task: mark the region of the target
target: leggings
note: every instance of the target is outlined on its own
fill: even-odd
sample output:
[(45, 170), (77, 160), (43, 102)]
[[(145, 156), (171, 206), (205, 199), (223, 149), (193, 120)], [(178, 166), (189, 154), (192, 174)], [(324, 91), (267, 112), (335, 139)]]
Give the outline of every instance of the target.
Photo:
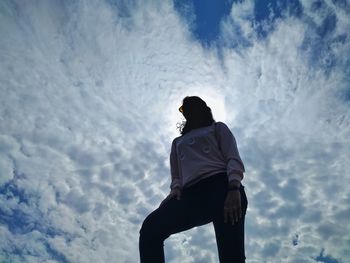
[(170, 235), (212, 222), (214, 227), (219, 259), (220, 263), (245, 263), (244, 236), (244, 221), (248, 203), (243, 185), (240, 189), (241, 197), (242, 217), (233, 225), (230, 223), (224, 223), (224, 202), (226, 197), (228, 182), (226, 173), (221, 173), (202, 180), (191, 186), (183, 189), (181, 199), (173, 198), (163, 205), (148, 215), (144, 221), (140, 230), (139, 245), (140, 259), (142, 263), (164, 263), (165, 261), (163, 245), (164, 247), (164, 242)]

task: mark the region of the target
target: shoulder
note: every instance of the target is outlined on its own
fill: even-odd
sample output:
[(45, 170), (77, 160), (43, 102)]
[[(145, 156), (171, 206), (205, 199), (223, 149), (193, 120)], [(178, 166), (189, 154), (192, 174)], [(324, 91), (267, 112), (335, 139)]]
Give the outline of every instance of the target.
[(179, 137), (175, 137), (172, 142), (172, 145), (176, 144), (177, 142), (182, 136), (177, 136)]
[(229, 129), (227, 125), (225, 123), (218, 121), (220, 122), (216, 122), (215, 124), (218, 130), (219, 129), (224, 130), (227, 129), (225, 130)]
[(232, 131), (231, 130), (225, 123), (221, 122), (217, 122), (216, 125), (216, 132), (221, 136), (228, 137), (232, 137), (233, 135)]

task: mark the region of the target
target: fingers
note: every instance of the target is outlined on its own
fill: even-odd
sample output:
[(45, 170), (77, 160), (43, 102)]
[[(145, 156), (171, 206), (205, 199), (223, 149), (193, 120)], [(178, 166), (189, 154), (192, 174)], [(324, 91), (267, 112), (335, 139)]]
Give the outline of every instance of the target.
[(224, 210), (224, 222), (227, 223), (231, 223), (232, 225), (236, 222), (238, 222), (239, 218), (238, 219), (238, 214), (235, 208), (231, 207), (225, 207)]
[(230, 221), (232, 225), (234, 224), (236, 220), (236, 216), (235, 209), (230, 209), (229, 212), (230, 212), (229, 215)]
[(227, 223), (231, 223), (232, 225), (238, 222), (242, 216), (242, 213), (240, 196), (238, 195), (230, 194), (232, 195), (227, 196), (225, 203), (224, 210), (224, 222)]
[(234, 221), (231, 223), (233, 224), (237, 222), (238, 222), (238, 221), (240, 217), (239, 216), (239, 210), (238, 212), (239, 208), (237, 207), (236, 206), (233, 210), (233, 217)]
[(237, 223), (240, 219), (242, 216), (242, 211), (240, 203), (237, 203), (237, 205), (233, 207), (233, 223), (231, 224)]

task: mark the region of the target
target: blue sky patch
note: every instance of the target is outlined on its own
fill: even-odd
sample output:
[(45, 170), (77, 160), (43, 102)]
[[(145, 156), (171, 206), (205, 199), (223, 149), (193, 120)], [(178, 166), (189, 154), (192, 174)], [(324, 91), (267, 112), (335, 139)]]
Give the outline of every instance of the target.
[[(236, 2), (242, 2), (238, 0), (234, 1), (196, 0), (187, 1), (183, 0), (174, 0), (174, 4), (175, 8), (188, 25), (193, 37), (207, 47), (210, 46), (218, 40), (221, 34), (220, 25), (223, 19), (230, 19), (229, 16), (232, 8), (232, 4)], [(298, 0), (285, 1), (275, 0), (268, 0), (266, 1), (255, 1), (253, 21), (257, 36), (263, 38), (267, 36), (270, 32), (274, 30), (274, 23), (276, 19), (285, 17), (286, 15), (300, 17), (302, 13), (302, 6)], [(221, 42), (225, 46), (233, 48), (239, 46), (249, 46), (249, 42), (242, 36), (240, 28), (231, 23), (232, 27), (233, 43)], [(324, 30), (327, 30), (326, 25)]]
[(199, 40), (204, 46), (209, 46), (218, 39), (218, 37), (220, 34), (220, 26), (221, 20), (229, 15), (234, 1), (230, 0), (223, 1), (211, 0), (193, 0), (189, 1), (183, 0), (175, 0), (174, 3), (175, 8), (180, 14), (190, 25), (190, 29), (195, 39)]
[(327, 255), (324, 254), (324, 249), (322, 249), (320, 253), (320, 255), (318, 255), (318, 256), (314, 258), (317, 262), (330, 263), (339, 263), (341, 262), (331, 256)]
[(302, 13), (302, 7), (299, 1), (297, 0), (283, 1), (285, 0), (267, 0), (265, 1), (255, 0), (254, 14), (255, 18), (254, 22), (255, 24), (256, 32), (258, 36), (263, 38), (267, 36), (270, 32), (274, 30), (274, 23), (276, 19), (281, 18), (285, 16), (293, 16), (300, 17)]

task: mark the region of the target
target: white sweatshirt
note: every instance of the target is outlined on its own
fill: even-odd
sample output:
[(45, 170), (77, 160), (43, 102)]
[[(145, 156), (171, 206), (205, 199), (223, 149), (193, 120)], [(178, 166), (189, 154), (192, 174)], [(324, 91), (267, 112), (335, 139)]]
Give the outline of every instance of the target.
[(182, 136), (175, 138), (172, 143), (170, 158), (171, 182), (170, 189), (177, 187), (184, 188), (212, 175), (222, 172), (226, 172), (228, 176), (228, 181), (237, 180), (241, 181), (243, 179), (244, 165), (239, 155), (235, 138), (227, 125), (221, 122), (217, 122), (210, 126), (194, 129)]

